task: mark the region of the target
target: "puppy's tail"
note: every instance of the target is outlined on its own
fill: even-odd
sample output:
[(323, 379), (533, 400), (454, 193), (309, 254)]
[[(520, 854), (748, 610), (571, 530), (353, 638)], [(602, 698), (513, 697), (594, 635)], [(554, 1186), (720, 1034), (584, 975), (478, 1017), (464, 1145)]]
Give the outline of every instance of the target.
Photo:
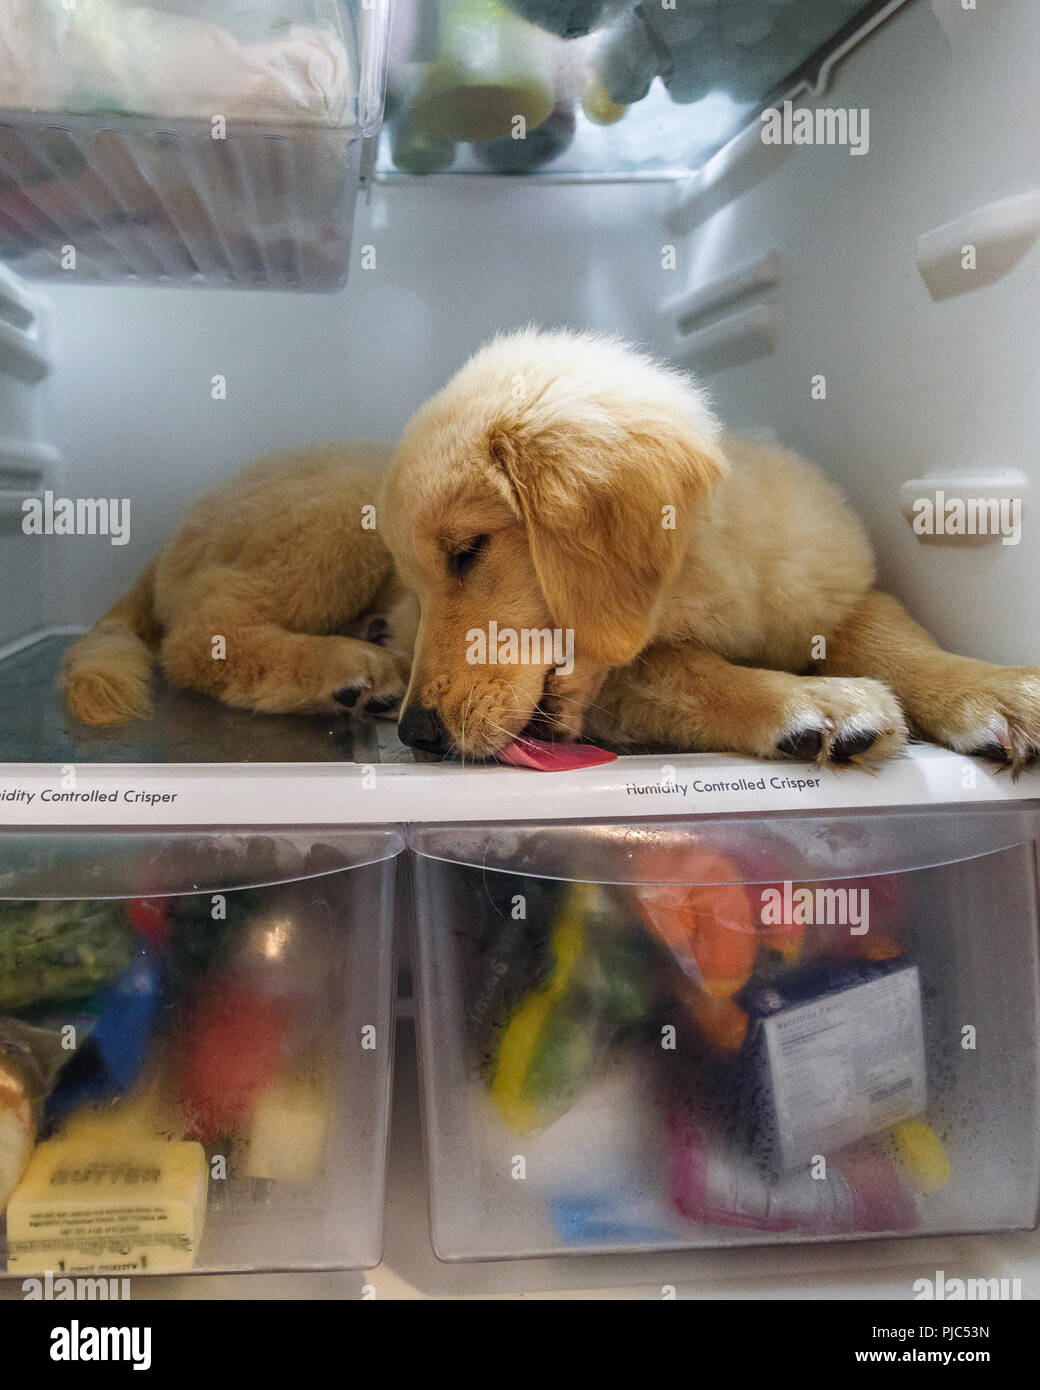
[(135, 584), (91, 629), (72, 644), (64, 655), (59, 681), (70, 713), (82, 723), (97, 726), (117, 726), (148, 715), (151, 705), (149, 686), (154, 650), (160, 631), (153, 612), (153, 588), (156, 564), (152, 563)]

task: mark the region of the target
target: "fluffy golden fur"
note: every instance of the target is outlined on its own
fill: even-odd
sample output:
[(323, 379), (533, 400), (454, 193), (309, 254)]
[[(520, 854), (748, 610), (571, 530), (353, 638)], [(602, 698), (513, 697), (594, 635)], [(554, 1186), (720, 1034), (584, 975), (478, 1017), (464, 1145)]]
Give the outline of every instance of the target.
[(204, 495), (131, 592), (67, 650), (60, 679), (69, 710), (78, 720), (91, 725), (119, 725), (149, 712), (149, 673), (154, 659), (172, 683), (211, 695), (232, 706), (263, 712), (396, 712), (407, 678), (411, 635), (406, 622), (396, 621), (397, 639), (390, 637), (388, 619), (403, 598), (378, 527), (378, 497), (390, 451), (373, 445), (324, 447), (276, 455), (250, 465), (232, 481)]
[[(528, 726), (539, 711), (562, 737), (584, 733), (615, 744), (652, 743), (777, 757), (786, 753), (823, 762), (871, 764), (900, 752), (909, 730), (961, 750), (1022, 765), (1040, 748), (1040, 670), (990, 666), (946, 653), (889, 597), (874, 590), (873, 556), (862, 527), (838, 491), (813, 467), (791, 453), (722, 434), (701, 393), (683, 376), (648, 360), (612, 338), (528, 331), (498, 339), (475, 356), (413, 419), (400, 444), (387, 483), (386, 534), (400, 574), (420, 600), (421, 619), (402, 729), (416, 710), (434, 710), (451, 743), (465, 754), (487, 756)], [(493, 617), (501, 627), (572, 629), (576, 659), (573, 674), (562, 677), (547, 666), (474, 666), (467, 659), (466, 631), (485, 627)]]
[[(152, 657), (172, 681), (253, 710), (392, 712), (403, 694), (414, 643), (401, 735), (418, 745), (484, 758), (529, 727), (548, 726), (557, 738), (585, 735), (622, 745), (644, 743), (869, 765), (900, 752), (911, 729), (942, 744), (1022, 766), (1040, 749), (1040, 670), (991, 666), (944, 652), (893, 598), (876, 591), (870, 543), (842, 496), (817, 470), (793, 454), (723, 434), (701, 393), (685, 378), (608, 337), (526, 331), (495, 340), (473, 358), (409, 423), (378, 496), (387, 456), (374, 447), (309, 450), (263, 461), (201, 500), (137, 586), (68, 652), (62, 681), (71, 712), (89, 724), (120, 723), (145, 711)], [(573, 636), (575, 668), (567, 675), (547, 664), (472, 665), (469, 636), (494, 621), (500, 630), (560, 630)], [(377, 530), (362, 525), (366, 505), (376, 505)], [(226, 659), (213, 658), (216, 636), (226, 638)]]

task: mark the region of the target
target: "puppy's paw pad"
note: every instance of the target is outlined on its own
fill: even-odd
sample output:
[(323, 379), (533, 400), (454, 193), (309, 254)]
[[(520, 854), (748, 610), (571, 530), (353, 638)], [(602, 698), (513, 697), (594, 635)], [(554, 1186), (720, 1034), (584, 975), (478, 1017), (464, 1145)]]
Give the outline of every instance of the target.
[(379, 646), (388, 646), (392, 633), (391, 625), (387, 619), (381, 616), (374, 616), (368, 620), (364, 636), (364, 640)]
[(999, 743), (992, 742), (970, 750), (972, 756), (1006, 765), (1009, 759), (1008, 749)]
[(1017, 773), (1032, 765), (1040, 755), (1040, 670), (983, 667), (979, 676), (960, 688), (953, 699), (936, 699), (936, 712), (926, 711), (923, 721), (927, 735), (959, 752), (1003, 764)]
[(824, 744), (824, 735), (822, 729), (806, 728), (784, 736), (776, 745), (777, 751), (785, 755), (804, 762), (814, 762), (819, 756)]
[(841, 733), (833, 742), (830, 755), (833, 762), (839, 764), (850, 764), (855, 757), (865, 753), (873, 747), (882, 731), (876, 729), (858, 731), (848, 730)]
[[(967, 750), (970, 755), (999, 765), (1000, 769), (1010, 768), (1014, 777), (1033, 766), (1040, 757), (1040, 732), (1029, 732), (1013, 720), (989, 720), (989, 727), (995, 736)], [(981, 734), (985, 737), (985, 731), (979, 730)], [(971, 741), (963, 738), (962, 743)]]
[(332, 694), (333, 701), (348, 709), (354, 709), (363, 693), (373, 688), (371, 680), (363, 676), (357, 676)]
[(400, 709), (403, 698), (403, 691), (399, 693), (384, 694), (376, 694), (366, 699), (362, 711), (366, 716), (377, 717), (396, 717)]
[(866, 679), (822, 678), (800, 678), (787, 707), (788, 716), (783, 735), (775, 744), (778, 752), (824, 766), (870, 768), (902, 752), (909, 735), (899, 702), (891, 691), (880, 682)]

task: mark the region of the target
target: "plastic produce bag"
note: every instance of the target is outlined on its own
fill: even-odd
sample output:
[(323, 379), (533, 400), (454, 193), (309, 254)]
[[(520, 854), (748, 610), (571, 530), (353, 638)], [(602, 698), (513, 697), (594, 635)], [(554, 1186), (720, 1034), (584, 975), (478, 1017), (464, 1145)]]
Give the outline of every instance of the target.
[(135, 933), (121, 920), (119, 904), (86, 901), (68, 902), (0, 902), (0, 1010), (16, 1011), (44, 1001), (82, 997), (114, 979), (130, 962), (135, 950)]
[(650, 1006), (649, 966), (642, 940), (618, 917), (596, 884), (574, 884), (568, 889), (550, 935), (548, 973), (515, 1006), (499, 1036), (490, 1067), (489, 1084), (492, 1099), (509, 1128), (519, 1134), (543, 1127), (567, 1112), (596, 1073), (615, 1040), (644, 1017)]
[(43, 1104), (58, 1071), (69, 1055), (62, 1050), (60, 1033), (35, 1027), (16, 1019), (0, 1017), (0, 1213), (18, 1183), (32, 1155)]
[(248, 42), (209, 14), (237, 23), (235, 8), (215, 4), (194, 15), (123, 0), (80, 0), (68, 9), (58, 0), (5, 0), (0, 9), (0, 107), (79, 112), (101, 111), (207, 120), (219, 115), (229, 120), (314, 123), (336, 126), (350, 121), (357, 92), (357, 74), (352, 71), (351, 56), (340, 35), (341, 13), (338, 4), (327, 3), (327, 26), (291, 24), (296, 12), (289, 2), (271, 6), (267, 35)]

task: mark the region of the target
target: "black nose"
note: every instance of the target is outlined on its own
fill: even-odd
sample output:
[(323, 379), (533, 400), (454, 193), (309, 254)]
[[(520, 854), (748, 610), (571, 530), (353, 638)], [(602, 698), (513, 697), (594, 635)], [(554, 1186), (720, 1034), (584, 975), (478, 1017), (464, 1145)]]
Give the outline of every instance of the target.
[(411, 704), (403, 711), (398, 724), (398, 734), (403, 743), (414, 748), (431, 753), (447, 753), (451, 747), (451, 738), (436, 709), (417, 704)]

